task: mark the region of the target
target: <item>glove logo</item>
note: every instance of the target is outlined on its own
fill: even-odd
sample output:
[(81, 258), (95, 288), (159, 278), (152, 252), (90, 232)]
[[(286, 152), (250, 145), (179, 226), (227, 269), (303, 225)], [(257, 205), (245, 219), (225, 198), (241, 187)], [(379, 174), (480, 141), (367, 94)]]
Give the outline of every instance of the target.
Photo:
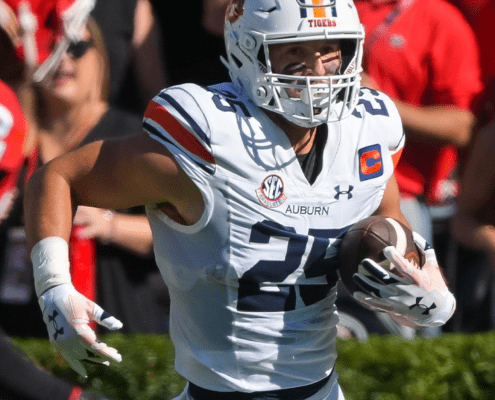
[(53, 336), (55, 341), (56, 339), (57, 341), (58, 335), (63, 335), (64, 333), (64, 329), (62, 326), (59, 330), (58, 325), (56, 318), (59, 314), (55, 309), (53, 312), (53, 315), (49, 316), (51, 315), (48, 316), (49, 322), (51, 322), (54, 330), (55, 332)]
[(428, 307), (425, 305), (420, 303), (423, 298), (424, 297), (417, 297), (416, 299), (416, 303), (411, 306), (409, 306), (410, 311), (411, 310), (416, 307), (417, 307), (423, 310), (422, 315), (429, 315), (430, 310), (437, 308), (436, 304), (434, 303), (429, 307)]

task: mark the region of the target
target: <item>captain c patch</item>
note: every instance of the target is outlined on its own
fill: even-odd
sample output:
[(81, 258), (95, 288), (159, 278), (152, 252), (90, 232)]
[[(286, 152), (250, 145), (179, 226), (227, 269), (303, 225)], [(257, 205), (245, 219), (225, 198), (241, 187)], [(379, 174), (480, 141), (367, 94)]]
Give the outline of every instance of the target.
[(379, 144), (376, 144), (362, 148), (358, 151), (359, 161), (359, 169), (360, 181), (363, 181), (375, 178), (383, 175), (383, 162), (381, 150), (381, 146)]

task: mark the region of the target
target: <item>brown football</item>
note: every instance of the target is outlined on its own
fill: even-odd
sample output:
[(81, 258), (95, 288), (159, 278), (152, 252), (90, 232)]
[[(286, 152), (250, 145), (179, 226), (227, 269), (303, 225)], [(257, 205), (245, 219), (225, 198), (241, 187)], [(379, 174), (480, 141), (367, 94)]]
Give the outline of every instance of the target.
[(351, 294), (358, 289), (353, 280), (353, 275), (358, 272), (366, 274), (368, 273), (359, 265), (363, 259), (368, 258), (378, 263), (387, 270), (397, 273), (383, 254), (382, 250), (386, 247), (393, 245), (406, 258), (418, 265), (423, 265), (420, 261), (421, 258), (413, 239), (412, 231), (402, 223), (394, 219), (381, 216), (371, 216), (356, 223), (348, 230), (342, 238), (339, 255), (340, 262), (339, 267), (339, 271), (342, 281)]

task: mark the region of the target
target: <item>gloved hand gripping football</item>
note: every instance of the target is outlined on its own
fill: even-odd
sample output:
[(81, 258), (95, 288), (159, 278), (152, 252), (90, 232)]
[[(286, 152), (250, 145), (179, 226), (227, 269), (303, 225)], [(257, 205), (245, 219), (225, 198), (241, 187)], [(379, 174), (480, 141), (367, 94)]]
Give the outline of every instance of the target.
[(85, 377), (87, 376), (86, 370), (82, 362), (84, 360), (108, 365), (112, 362), (122, 362), (122, 357), (116, 349), (109, 347), (98, 339), (95, 333), (88, 325), (91, 321), (95, 321), (99, 324), (111, 330), (119, 329), (123, 326), (121, 322), (107, 313), (99, 306), (75, 290), (72, 284), (62, 284), (46, 291), (38, 300), (43, 313), (43, 319), (47, 326), (50, 340), (77, 373)]
[(389, 313), (390, 317), (400, 324), (415, 328), (422, 326), (434, 327), (443, 325), (448, 321), (455, 311), (456, 303), (454, 296), (449, 290), (439, 267), (434, 249), (418, 233), (414, 232), (413, 238), (423, 256), (425, 263), (422, 268), (402, 257), (393, 246), (386, 247), (383, 252), (385, 256), (393, 265), (397, 269), (397, 274), (386, 270), (370, 259), (364, 259), (361, 264), (370, 276), (359, 273), (354, 274), (353, 279), (360, 289), (353, 294), (354, 298), (366, 307), (375, 310), (383, 311)]

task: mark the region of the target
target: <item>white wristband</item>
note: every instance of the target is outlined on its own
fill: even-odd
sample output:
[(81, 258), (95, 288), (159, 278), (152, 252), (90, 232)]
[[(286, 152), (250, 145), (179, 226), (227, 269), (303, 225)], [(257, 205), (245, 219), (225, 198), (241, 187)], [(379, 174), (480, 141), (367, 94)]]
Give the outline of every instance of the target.
[(44, 292), (52, 287), (65, 283), (71, 283), (68, 242), (60, 237), (53, 236), (42, 239), (34, 246), (31, 252), (31, 258), (33, 266), (33, 270), (36, 294), (39, 298)]

